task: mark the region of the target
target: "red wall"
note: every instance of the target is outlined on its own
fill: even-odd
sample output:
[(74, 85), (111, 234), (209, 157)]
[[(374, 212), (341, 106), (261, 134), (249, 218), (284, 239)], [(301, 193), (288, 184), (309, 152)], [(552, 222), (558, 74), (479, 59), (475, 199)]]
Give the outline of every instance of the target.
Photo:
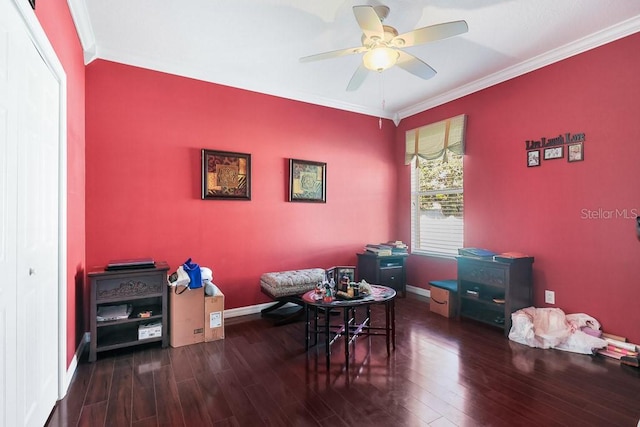
[[(555, 290), (556, 306), (568, 313), (583, 312), (591, 315), (601, 322), (605, 331), (625, 336), (640, 343), (640, 311), (637, 306), (640, 278), (640, 244), (635, 232), (635, 214), (640, 212), (640, 188), (638, 184), (640, 127), (639, 116), (640, 76), (640, 33), (615, 42), (403, 120), (397, 130), (396, 139), (399, 159), (406, 130), (463, 113), (468, 115), (465, 164), (465, 246), (483, 247), (497, 251), (520, 251), (535, 256), (534, 271), (535, 306), (544, 306), (544, 290)], [(543, 161), (540, 167), (526, 168), (525, 141), (567, 133), (586, 133), (584, 162), (567, 163), (567, 159)], [(409, 262), (409, 283), (425, 288), (429, 280), (456, 278), (455, 261), (413, 256)], [(398, 179), (400, 235), (407, 242), (410, 237), (409, 208), (409, 167), (402, 167)]]
[(85, 330), (82, 320), (82, 306), (85, 260), (85, 179), (84, 175), (85, 163), (85, 77), (82, 49), (67, 4), (65, 0), (37, 1), (36, 15), (52, 45), (66, 73), (67, 87), (67, 269), (67, 366), (71, 361)]
[[(148, 256), (168, 261), (173, 270), (191, 256), (196, 263), (213, 269), (215, 282), (226, 295), (226, 310), (270, 301), (260, 290), (259, 279), (262, 272), (337, 265), (355, 265), (357, 253), (366, 243), (394, 239), (397, 175), (393, 145), (395, 126), (386, 120), (381, 131), (376, 118), (288, 100), (100, 60), (89, 64), (86, 70), (87, 168), (87, 265), (104, 265), (109, 259)], [(200, 152), (201, 148), (248, 153), (252, 156), (252, 201), (223, 201), (201, 200)], [(288, 157), (327, 163), (327, 204), (288, 203)]]
[[(544, 289), (556, 290), (557, 306), (568, 312), (587, 312), (601, 321), (605, 329), (640, 342), (640, 313), (636, 308), (640, 245), (633, 231), (633, 220), (618, 214), (609, 219), (584, 219), (585, 212), (640, 211), (640, 189), (635, 183), (640, 129), (636, 99), (640, 100), (638, 34), (403, 120), (396, 131), (388, 121), (380, 132), (376, 119), (97, 60), (86, 69), (86, 154), (87, 176), (85, 238), (85, 76), (81, 50), (65, 0), (38, 2), (37, 15), (68, 75), (68, 328), (67, 362), (71, 360), (87, 324), (80, 321), (87, 286), (83, 281), (85, 265), (100, 265), (115, 257), (151, 256), (168, 261), (174, 268), (190, 256), (214, 270), (215, 280), (227, 295), (227, 309), (268, 301), (259, 291), (258, 278), (263, 271), (352, 263), (364, 243), (400, 238), (409, 242), (408, 167), (400, 166), (397, 178), (394, 164), (402, 164), (405, 130), (462, 113), (469, 115), (465, 164), (466, 244), (500, 251), (517, 250), (535, 255), (535, 304), (542, 307)], [(247, 152), (253, 155), (253, 196), (251, 201), (200, 201), (200, 148)], [(328, 162), (328, 204), (286, 203), (288, 173), (285, 159), (291, 157)], [(565, 160), (547, 161), (537, 168), (525, 168), (524, 141), (569, 132), (586, 132), (585, 162), (567, 164)], [(409, 260), (409, 284), (425, 287), (429, 280), (455, 277), (455, 261), (413, 256)]]

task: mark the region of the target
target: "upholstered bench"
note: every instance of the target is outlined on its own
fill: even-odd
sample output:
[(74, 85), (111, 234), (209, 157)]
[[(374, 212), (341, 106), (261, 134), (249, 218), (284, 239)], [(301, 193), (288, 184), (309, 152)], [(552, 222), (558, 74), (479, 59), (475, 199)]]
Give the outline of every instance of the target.
[[(277, 301), (275, 304), (262, 310), (261, 312), (262, 316), (272, 317), (277, 318), (276, 325), (289, 323), (299, 318), (304, 312), (305, 305), (300, 296), (310, 290), (314, 289), (317, 283), (325, 280), (325, 270), (320, 268), (307, 269), (273, 272), (262, 274), (260, 281), (261, 291)], [(298, 304), (299, 308), (294, 312), (287, 311), (285, 314), (274, 312), (288, 303)]]

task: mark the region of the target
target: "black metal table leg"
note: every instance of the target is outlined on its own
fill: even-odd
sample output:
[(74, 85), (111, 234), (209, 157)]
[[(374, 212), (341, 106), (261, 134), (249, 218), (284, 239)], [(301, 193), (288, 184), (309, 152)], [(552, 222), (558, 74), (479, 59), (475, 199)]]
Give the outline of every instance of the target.
[(385, 304), (385, 329), (386, 345), (387, 355), (390, 355), (390, 340), (391, 342), (390, 335), (390, 304), (388, 300)]
[(330, 329), (330, 309), (325, 309), (325, 320), (324, 318), (325, 326), (325, 342), (326, 360), (326, 364), (327, 372), (330, 368), (330, 363), (331, 353), (330, 348), (331, 344)]
[(305, 349), (307, 352), (310, 346), (309, 344), (310, 342), (310, 332), (311, 334), (310, 325), (310, 319), (309, 312), (312, 308), (310, 306), (305, 304), (305, 323), (306, 327), (305, 334)]
[(349, 363), (350, 353), (349, 349), (350, 345), (350, 336), (349, 332), (350, 328), (349, 313), (350, 311), (348, 307), (344, 307), (343, 310), (344, 330), (344, 334), (345, 340), (344, 338), (345, 348), (345, 366), (348, 371), (349, 367)]
[(396, 347), (395, 330), (395, 299), (391, 299), (393, 300), (390, 300), (391, 308), (391, 323), (392, 343), (393, 349), (394, 351)]
[(318, 310), (318, 307), (314, 305), (313, 309), (314, 319), (314, 339), (313, 344), (315, 347), (318, 343), (319, 331)]

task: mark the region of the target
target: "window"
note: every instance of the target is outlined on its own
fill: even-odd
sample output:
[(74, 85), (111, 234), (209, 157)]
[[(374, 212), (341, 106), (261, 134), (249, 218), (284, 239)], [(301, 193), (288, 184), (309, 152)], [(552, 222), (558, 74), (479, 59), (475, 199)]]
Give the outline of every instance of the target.
[(462, 115), (447, 120), (408, 131), (406, 135), (406, 163), (411, 165), (411, 218), (412, 236), (411, 243), (412, 253), (439, 256), (455, 256), (459, 248), (463, 247), (463, 213), (464, 209), (463, 186), (463, 165), (464, 135), (466, 116)]

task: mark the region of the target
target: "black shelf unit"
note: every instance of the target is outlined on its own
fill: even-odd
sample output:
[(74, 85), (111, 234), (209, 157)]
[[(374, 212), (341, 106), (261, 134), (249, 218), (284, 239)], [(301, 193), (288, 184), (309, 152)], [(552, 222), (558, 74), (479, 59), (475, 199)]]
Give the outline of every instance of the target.
[(405, 264), (408, 254), (404, 253), (385, 256), (380, 256), (367, 252), (357, 254), (358, 260), (357, 271), (358, 281), (363, 279), (370, 284), (377, 284), (390, 287), (403, 296), (406, 296), (406, 268)]
[(507, 336), (511, 328), (511, 313), (523, 308), (531, 306), (533, 301), (532, 265), (534, 261), (533, 257), (518, 258), (508, 262), (496, 261), (491, 258), (487, 259), (459, 256), (457, 260), (458, 282), (458, 316), (467, 318), (503, 329), (505, 335)]
[[(152, 268), (145, 268), (109, 271), (102, 269), (97, 269), (88, 273), (91, 289), (90, 314), (90, 329), (91, 337), (90, 342), (89, 361), (94, 362), (97, 358), (97, 353), (122, 348), (156, 342), (160, 342), (163, 348), (168, 346), (168, 311), (167, 274), (169, 267), (166, 263), (162, 262), (157, 264)], [(132, 305), (132, 311), (128, 318), (104, 321), (98, 321), (97, 314), (100, 307), (127, 304)], [(162, 335), (157, 337), (138, 339), (138, 329), (142, 325), (159, 321), (162, 325)], [(139, 312), (151, 311), (151, 315), (147, 317), (138, 317)]]

